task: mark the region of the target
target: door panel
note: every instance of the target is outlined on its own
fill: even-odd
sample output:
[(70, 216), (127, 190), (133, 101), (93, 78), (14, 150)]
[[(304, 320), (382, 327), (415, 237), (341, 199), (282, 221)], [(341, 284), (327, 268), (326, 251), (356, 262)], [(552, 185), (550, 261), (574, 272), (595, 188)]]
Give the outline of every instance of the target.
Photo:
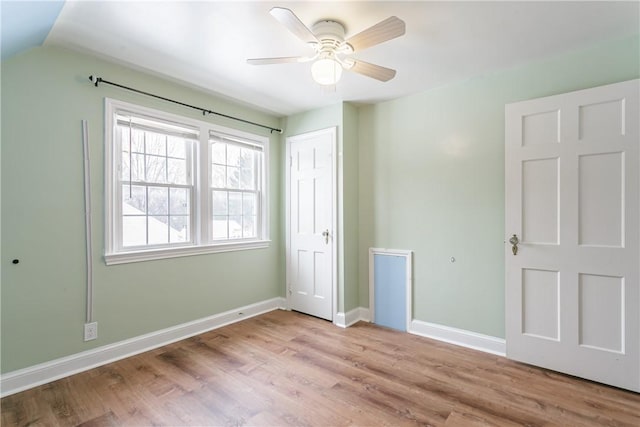
[(505, 191), (507, 241), (514, 233), (520, 239), (515, 256), (509, 243), (505, 248), (506, 270), (506, 320), (507, 356), (514, 359), (640, 392), (640, 249), (640, 175), (640, 140), (638, 128), (640, 83), (636, 80), (622, 83), (508, 105), (506, 111)]
[(287, 273), (289, 308), (329, 320), (333, 320), (334, 264), (335, 237), (333, 229), (334, 207), (334, 171), (333, 152), (335, 145), (335, 128), (325, 130), (296, 136), (287, 139), (289, 158), (288, 182), (289, 188), (287, 206), (289, 225), (288, 232)]
[(558, 204), (558, 192), (559, 178), (558, 174), (559, 162), (558, 158), (527, 160), (522, 163), (522, 184), (523, 188), (522, 211), (522, 240), (530, 243), (549, 244), (558, 244), (559, 219)]
[(623, 331), (624, 319), (623, 308), (625, 304), (624, 297), (624, 281), (623, 277), (606, 276), (580, 273), (579, 277), (580, 343), (578, 344), (600, 350), (624, 353), (623, 343), (624, 339)]
[(623, 247), (622, 241), (624, 234), (623, 224), (624, 208), (624, 156), (622, 152), (584, 155), (579, 156), (578, 166), (579, 170), (579, 209), (578, 213), (579, 227), (579, 244), (585, 246), (604, 246)]
[(559, 277), (559, 272), (553, 271), (530, 269), (522, 269), (522, 333), (531, 336), (558, 341), (560, 336), (559, 325), (560, 282)]

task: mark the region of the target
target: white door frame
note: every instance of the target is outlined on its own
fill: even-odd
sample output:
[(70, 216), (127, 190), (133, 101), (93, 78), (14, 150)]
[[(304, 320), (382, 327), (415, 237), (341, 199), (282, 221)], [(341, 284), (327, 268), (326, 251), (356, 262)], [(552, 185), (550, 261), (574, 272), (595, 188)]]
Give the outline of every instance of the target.
[(413, 281), (412, 274), (412, 250), (401, 250), (381, 248), (369, 248), (369, 305), (370, 319), (372, 323), (375, 323), (375, 297), (374, 256), (379, 255), (405, 257), (406, 279), (405, 287), (406, 285), (406, 332), (409, 332), (413, 318), (412, 313), (412, 285)]
[(292, 276), (291, 267), (291, 196), (290, 192), (292, 159), (291, 154), (291, 143), (324, 134), (329, 134), (332, 138), (332, 166), (331, 187), (333, 208), (331, 214), (331, 222), (332, 230), (330, 234), (331, 238), (332, 257), (331, 261), (332, 267), (331, 277), (332, 283), (332, 322), (335, 324), (337, 318), (338, 300), (338, 264), (337, 260), (338, 252), (338, 226), (337, 222), (338, 202), (338, 163), (337, 159), (342, 153), (338, 153), (337, 134), (337, 126), (286, 137), (285, 162), (285, 236), (286, 285), (285, 289), (287, 310), (291, 310), (291, 299), (290, 280)]

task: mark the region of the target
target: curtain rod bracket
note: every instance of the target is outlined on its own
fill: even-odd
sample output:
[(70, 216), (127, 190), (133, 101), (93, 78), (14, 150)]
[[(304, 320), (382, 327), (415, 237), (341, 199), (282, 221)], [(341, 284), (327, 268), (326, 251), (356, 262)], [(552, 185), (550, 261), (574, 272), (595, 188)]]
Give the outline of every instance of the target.
[(99, 77), (95, 78), (94, 77), (92, 74), (90, 77), (89, 75), (89, 80), (94, 83), (94, 86), (97, 87), (98, 87), (99, 83), (102, 82), (102, 78)]
[(282, 135), (283, 129), (276, 128), (228, 115), (192, 105), (154, 94), (105, 80), (100, 77), (95, 77), (91, 74), (88, 79), (94, 83), (94, 87), (98, 87), (99, 83), (104, 83), (137, 93), (187, 107), (193, 109), (201, 111), (203, 115), (212, 114), (251, 125), (267, 129), (269, 130), (271, 134), (275, 131)]

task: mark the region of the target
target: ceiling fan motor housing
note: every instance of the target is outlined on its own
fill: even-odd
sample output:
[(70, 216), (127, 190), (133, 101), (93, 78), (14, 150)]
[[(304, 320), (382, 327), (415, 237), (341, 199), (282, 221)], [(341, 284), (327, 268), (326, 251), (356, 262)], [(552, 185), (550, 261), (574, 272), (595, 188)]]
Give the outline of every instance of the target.
[(327, 56), (335, 56), (336, 53), (351, 53), (351, 47), (346, 43), (344, 43), (345, 35), (345, 29), (343, 25), (337, 21), (327, 20), (322, 20), (313, 25), (312, 31), (320, 42), (317, 48), (322, 57), (323, 52)]
[(344, 40), (345, 34), (345, 29), (343, 25), (338, 22), (330, 20), (322, 20), (314, 24), (312, 28), (313, 33), (319, 40), (328, 39), (332, 39), (341, 42)]

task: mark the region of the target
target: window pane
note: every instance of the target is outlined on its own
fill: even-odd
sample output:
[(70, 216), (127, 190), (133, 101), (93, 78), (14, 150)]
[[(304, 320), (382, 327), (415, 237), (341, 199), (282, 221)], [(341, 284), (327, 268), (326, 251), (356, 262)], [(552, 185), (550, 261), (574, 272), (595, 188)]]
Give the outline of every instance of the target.
[(186, 242), (190, 241), (189, 222), (189, 216), (170, 216), (170, 243)]
[(229, 215), (242, 215), (242, 193), (234, 192), (229, 192)]
[(253, 169), (242, 168), (240, 172), (241, 175), (240, 180), (240, 189), (255, 190), (256, 188), (255, 175)]
[(169, 158), (167, 161), (168, 171), (168, 182), (178, 184), (187, 184), (187, 175), (186, 160)]
[(229, 237), (230, 239), (235, 238), (242, 238), (242, 216), (230, 216), (229, 219)]
[(129, 131), (128, 127), (118, 126), (116, 130), (116, 138), (120, 141), (122, 150), (128, 152), (130, 148), (129, 143), (130, 143), (129, 138)]
[(240, 160), (240, 147), (234, 145), (226, 144), (227, 146), (227, 157), (226, 161), (227, 165), (232, 166), (239, 166), (241, 165)]
[(121, 164), (121, 179), (124, 181), (129, 181), (130, 175), (129, 167), (130, 157), (128, 152), (123, 151), (122, 153)]
[(224, 166), (212, 165), (212, 186), (216, 188), (224, 188), (226, 183), (226, 167)]
[(172, 188), (168, 191), (170, 192), (170, 215), (188, 215), (190, 212), (189, 204), (190, 200), (189, 194), (189, 189), (183, 188)]
[(255, 216), (243, 216), (243, 238), (250, 238), (257, 237), (257, 225)]
[(257, 194), (253, 193), (244, 193), (242, 203), (242, 215), (256, 215), (256, 204)]
[(166, 156), (166, 141), (167, 137), (164, 135), (150, 132), (146, 132), (146, 154), (152, 154), (162, 156)]
[(148, 240), (149, 244), (159, 244), (168, 243), (169, 230), (168, 223), (168, 216), (148, 216)]
[(144, 215), (146, 212), (146, 187), (140, 186), (130, 186), (126, 184), (122, 186), (122, 197), (123, 201), (122, 210), (123, 215)]
[(187, 144), (190, 144), (190, 141), (178, 137), (168, 136), (167, 145), (167, 155), (170, 157), (185, 159), (186, 157), (186, 150)]
[(213, 216), (212, 227), (212, 239), (227, 239), (228, 237), (227, 231), (228, 225), (227, 216)]
[(240, 154), (240, 161), (239, 166), (243, 167), (244, 168), (253, 168), (254, 166), (254, 158), (255, 152), (254, 150), (246, 149), (241, 149)]
[(124, 216), (122, 223), (122, 241), (124, 247), (146, 245), (146, 216)]
[(222, 215), (226, 216), (228, 213), (228, 204), (227, 197), (228, 193), (224, 191), (212, 191), (212, 205), (213, 215)]
[(132, 148), (134, 153), (144, 153), (144, 132), (140, 130), (132, 129), (131, 128), (132, 144)]
[(226, 144), (218, 142), (211, 144), (211, 159), (212, 163), (221, 164), (221, 165), (226, 164)]
[(166, 183), (166, 157), (152, 156), (146, 156), (146, 177), (145, 181), (155, 183)]
[(148, 211), (149, 215), (168, 215), (168, 188), (156, 187), (148, 187)]
[(226, 187), (232, 189), (240, 189), (240, 169), (236, 167), (232, 167), (230, 166), (228, 167), (227, 168), (227, 180)]
[[(133, 164), (131, 179), (133, 181), (144, 181), (144, 155), (140, 154), (132, 154), (131, 158), (132, 166)], [(129, 173), (125, 174), (127, 175), (123, 175), (123, 180), (129, 181)], [(128, 165), (129, 160), (128, 155), (126, 160)]]

